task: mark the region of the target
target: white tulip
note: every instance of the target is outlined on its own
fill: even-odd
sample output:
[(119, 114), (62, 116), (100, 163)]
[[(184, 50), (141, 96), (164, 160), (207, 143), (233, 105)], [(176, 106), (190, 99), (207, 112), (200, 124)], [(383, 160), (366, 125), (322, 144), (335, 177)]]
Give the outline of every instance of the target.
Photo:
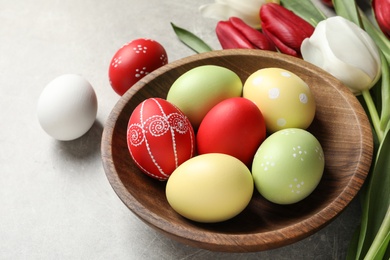
[(377, 81), (381, 74), (381, 63), (379, 50), (375, 43), (366, 32), (354, 23), (340, 16), (335, 16), (320, 22), (316, 27), (314, 32), (311, 37), (304, 40), (301, 46), (301, 51), (303, 59), (325, 70), (341, 81), (356, 95), (360, 94), (362, 91), (370, 89)]
[(216, 0), (215, 3), (200, 6), (199, 10), (205, 18), (206, 17), (211, 18), (219, 21), (222, 20), (227, 20), (231, 17), (236, 17), (240, 18), (247, 24), (252, 27), (257, 29), (261, 28), (261, 24), (260, 20), (259, 13), (260, 8), (263, 4), (271, 2), (279, 4), (280, 0)]

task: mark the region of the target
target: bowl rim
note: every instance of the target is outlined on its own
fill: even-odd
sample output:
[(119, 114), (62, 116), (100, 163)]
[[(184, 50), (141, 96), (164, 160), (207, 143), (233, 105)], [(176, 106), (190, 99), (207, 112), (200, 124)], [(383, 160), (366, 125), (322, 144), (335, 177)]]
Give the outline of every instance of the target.
[[(355, 173), (341, 192), (333, 201), (309, 217), (297, 223), (271, 231), (256, 233), (234, 234), (218, 234), (229, 239), (220, 239), (225, 243), (220, 245), (219, 241), (209, 240), (208, 236), (200, 235), (209, 232), (201, 229), (199, 234), (188, 235), (188, 230), (179, 225), (174, 225), (166, 219), (148, 210), (135, 198), (128, 193), (117, 172), (112, 153), (112, 139), (117, 120), (129, 99), (145, 86), (150, 80), (178, 67), (184, 64), (196, 61), (200, 59), (222, 57), (228, 55), (236, 55), (263, 56), (269, 58), (275, 58), (284, 62), (303, 66), (312, 73), (321, 73), (325, 75), (327, 81), (340, 86), (340, 88), (335, 88), (341, 95), (354, 96), (351, 91), (338, 80), (328, 73), (320, 68), (301, 59), (279, 53), (257, 50), (236, 50), (219, 50), (192, 55), (169, 63), (147, 75), (128, 90), (115, 105), (108, 118), (104, 127), (101, 144), (101, 156), (106, 176), (115, 192), (122, 201), (133, 213), (144, 222), (155, 229), (176, 240), (183, 241), (183, 238), (190, 245), (218, 251), (227, 251), (226, 247), (232, 247), (231, 252), (250, 252), (271, 249), (290, 244), (309, 236), (322, 228), (339, 215), (358, 193), (366, 178), (370, 165), (364, 164), (359, 160), (355, 168)], [(345, 101), (349, 103), (351, 107), (357, 108), (354, 112), (356, 118), (359, 123), (359, 130), (362, 141), (367, 144), (373, 144), (373, 139), (369, 121), (365, 112), (357, 99), (349, 98)], [(371, 160), (374, 145), (370, 145), (360, 150), (360, 158), (368, 156)], [(245, 237), (246, 244), (243, 249), (238, 242)], [(306, 230), (309, 223), (312, 230)], [(269, 240), (272, 233), (272, 241)], [(248, 244), (248, 240), (254, 242)], [(338, 211), (334, 208), (341, 209)]]

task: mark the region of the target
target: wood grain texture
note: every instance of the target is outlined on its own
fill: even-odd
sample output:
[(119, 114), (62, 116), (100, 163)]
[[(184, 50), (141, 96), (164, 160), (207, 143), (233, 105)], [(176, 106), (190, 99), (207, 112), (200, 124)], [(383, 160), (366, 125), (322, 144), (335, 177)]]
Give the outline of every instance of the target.
[[(356, 195), (364, 182), (370, 167), (373, 149), (372, 133), (366, 114), (353, 94), (337, 80), (324, 71), (300, 59), (273, 52), (254, 50), (224, 50), (195, 55), (171, 63), (149, 74), (131, 88), (118, 102), (111, 112), (104, 129), (101, 148), (103, 164), (108, 180), (119, 197), (129, 209), (148, 225), (176, 240), (192, 246), (215, 251), (246, 252), (266, 250), (290, 244), (309, 236), (326, 225), (340, 213)], [(134, 108), (145, 99), (151, 97), (165, 98), (170, 86), (180, 75), (197, 66), (210, 64), (223, 66), (236, 72), (244, 82), (250, 74), (262, 68), (277, 67), (286, 69), (300, 76), (310, 87), (316, 99), (317, 109), (315, 118), (308, 130), (315, 135), (323, 147), (325, 158), (325, 169), (323, 177), (319, 185), (311, 195), (302, 201), (292, 205), (279, 205), (267, 202), (256, 190), (248, 207), (240, 214), (231, 220), (214, 224), (201, 224), (183, 218), (171, 209), (165, 197), (165, 183), (152, 179), (141, 172), (133, 162), (129, 154), (126, 141), (126, 129), (129, 118)]]

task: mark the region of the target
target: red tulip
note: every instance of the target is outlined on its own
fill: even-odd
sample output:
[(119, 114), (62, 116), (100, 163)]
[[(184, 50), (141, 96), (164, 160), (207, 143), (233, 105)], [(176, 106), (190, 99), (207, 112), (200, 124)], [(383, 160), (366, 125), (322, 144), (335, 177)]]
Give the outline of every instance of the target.
[(332, 0), (322, 0), (322, 3), (329, 7), (333, 7), (333, 3)]
[(286, 54), (298, 57), (301, 57), (300, 48), (303, 40), (311, 36), (314, 31), (314, 27), (291, 11), (279, 5), (272, 3), (267, 3), (260, 8), (260, 16), (263, 32), (267, 37), (273, 41), (279, 51)]
[(374, 12), (376, 20), (380, 28), (387, 37), (390, 38), (390, 0), (372, 0), (372, 5)]
[(216, 33), (220, 43), (223, 49), (256, 49), (269, 50), (276, 51), (275, 47), (271, 41), (263, 34), (259, 31), (247, 25), (244, 21), (239, 18), (235, 17), (231, 17), (228, 21), (222, 21), (218, 22), (216, 29)]

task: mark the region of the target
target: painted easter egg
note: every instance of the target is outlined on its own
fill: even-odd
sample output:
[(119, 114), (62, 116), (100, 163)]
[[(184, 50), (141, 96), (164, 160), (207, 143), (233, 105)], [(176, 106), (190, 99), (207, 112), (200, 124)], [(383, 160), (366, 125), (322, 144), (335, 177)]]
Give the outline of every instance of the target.
[(122, 95), (138, 81), (149, 73), (168, 63), (167, 53), (162, 45), (156, 41), (149, 39), (140, 38), (132, 41), (122, 46), (115, 54), (110, 62), (109, 71), (109, 80), (112, 87), (117, 94)]
[(265, 68), (257, 71), (249, 76), (244, 85), (243, 92), (243, 97), (247, 98), (255, 102), (264, 116), (268, 132), (272, 133), (285, 128), (297, 128), (306, 129), (312, 122), (314, 118), (316, 105), (314, 97), (308, 85), (302, 79), (292, 72), (279, 68)]
[(194, 155), (195, 147), (194, 131), (187, 117), (175, 106), (163, 99), (159, 98), (149, 98), (142, 102), (134, 109), (128, 123), (127, 132), (127, 143), (130, 154), (137, 166), (146, 174), (154, 178), (161, 180), (166, 180), (179, 165), (190, 158)]
[(185, 217), (194, 221), (210, 223), (224, 221), (234, 217), (244, 210), (251, 200), (254, 189), (253, 179), (249, 169), (239, 160), (229, 155), (216, 153), (199, 155), (190, 159), (182, 164), (173, 172), (166, 185), (166, 196), (169, 204), (176, 212)]
[(167, 94), (167, 100), (178, 107), (189, 119), (195, 129), (198, 128), (203, 118), (211, 108), (220, 102), (228, 98), (234, 97), (238, 97), (242, 95), (242, 81), (236, 73), (229, 69), (221, 66), (211, 65), (202, 65), (194, 68), (181, 75), (172, 85)]
[(300, 201), (308, 196), (318, 185), (322, 177), (325, 163), (323, 150), (318, 140), (309, 132), (305, 130), (296, 128), (291, 128), (278, 131), (269, 136), (261, 145), (255, 155), (252, 167), (252, 172), (256, 188), (261, 195), (270, 201), (279, 204), (291, 204)]
[(221, 153), (228, 154), (235, 157), (240, 160), (249, 167), (252, 162), (254, 155), (266, 136), (266, 126), (261, 112), (257, 106), (251, 101), (245, 98), (239, 97), (227, 99), (219, 103), (208, 112), (200, 124), (197, 134), (197, 150), (199, 154), (212, 153)]

